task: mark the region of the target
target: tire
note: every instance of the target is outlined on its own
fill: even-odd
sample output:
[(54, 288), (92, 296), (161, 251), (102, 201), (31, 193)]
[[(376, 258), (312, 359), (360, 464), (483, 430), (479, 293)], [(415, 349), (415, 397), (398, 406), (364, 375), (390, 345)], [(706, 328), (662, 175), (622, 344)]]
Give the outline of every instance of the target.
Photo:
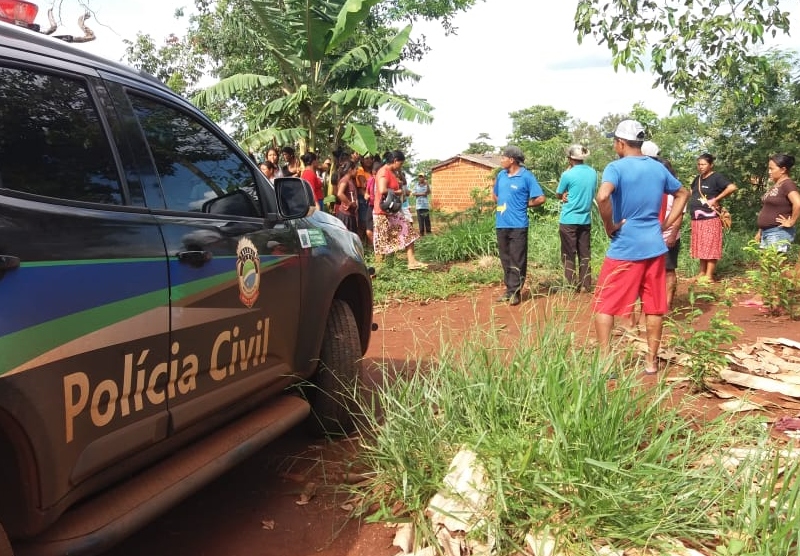
[(319, 360), (318, 369), (313, 380), (314, 386), (309, 393), (312, 410), (310, 425), (313, 432), (331, 435), (340, 435), (352, 432), (355, 426), (355, 418), (354, 413), (357, 409), (357, 398), (362, 362), (361, 345), (356, 322), (348, 303), (334, 299), (328, 315)]
[(0, 556), (13, 556), (13, 550), (9, 540), (1, 523), (0, 525)]

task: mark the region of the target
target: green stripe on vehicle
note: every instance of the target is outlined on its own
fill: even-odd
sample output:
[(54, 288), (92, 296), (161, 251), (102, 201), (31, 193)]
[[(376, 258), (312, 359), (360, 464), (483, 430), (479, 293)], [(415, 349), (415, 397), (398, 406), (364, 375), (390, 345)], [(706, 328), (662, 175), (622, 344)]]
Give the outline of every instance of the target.
[(165, 301), (168, 297), (168, 292), (163, 289), (80, 312), (42, 323), (0, 338), (0, 351), (3, 355), (0, 361), (0, 376), (31, 359), (75, 339), (132, 317), (157, 307), (165, 306)]

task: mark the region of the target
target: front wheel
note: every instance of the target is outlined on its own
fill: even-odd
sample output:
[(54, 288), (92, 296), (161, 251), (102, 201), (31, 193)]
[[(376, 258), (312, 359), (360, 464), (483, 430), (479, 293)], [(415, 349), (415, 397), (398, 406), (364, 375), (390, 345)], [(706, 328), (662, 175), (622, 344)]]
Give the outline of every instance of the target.
[(356, 322), (351, 309), (347, 303), (334, 299), (326, 323), (317, 373), (314, 378), (315, 387), (311, 393), (313, 428), (325, 434), (345, 434), (351, 432), (355, 426), (354, 412), (357, 408), (357, 399), (362, 362), (361, 345)]

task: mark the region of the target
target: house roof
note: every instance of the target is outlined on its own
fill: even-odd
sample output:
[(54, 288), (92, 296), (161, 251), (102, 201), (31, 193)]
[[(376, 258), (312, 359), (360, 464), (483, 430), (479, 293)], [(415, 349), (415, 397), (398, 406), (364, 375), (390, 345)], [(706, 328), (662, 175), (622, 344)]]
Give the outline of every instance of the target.
[(486, 167), (492, 169), (500, 167), (500, 155), (492, 154), (473, 154), (461, 153), (445, 160), (433, 166), (432, 171), (445, 166), (459, 160), (464, 160), (478, 164)]

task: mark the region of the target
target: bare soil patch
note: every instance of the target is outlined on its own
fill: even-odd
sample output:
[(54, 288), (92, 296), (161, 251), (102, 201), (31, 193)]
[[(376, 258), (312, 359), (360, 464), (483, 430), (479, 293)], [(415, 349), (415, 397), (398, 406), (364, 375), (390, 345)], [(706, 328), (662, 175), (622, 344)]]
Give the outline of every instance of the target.
[[(297, 429), (217, 481), (109, 553), (118, 556), (148, 555), (241, 556), (394, 556), (400, 550), (392, 545), (394, 530), (382, 524), (369, 524), (350, 519), (346, 506), (348, 495), (340, 486), (348, 480), (348, 463), (359, 446), (352, 440), (321, 444)], [(501, 331), (510, 342), (518, 342), (526, 316), (544, 318), (555, 310), (564, 315), (574, 328), (577, 338), (594, 338), (589, 294), (567, 296), (537, 292), (524, 296), (522, 304), (516, 307), (495, 304), (494, 300), (501, 292), (496, 288), (483, 288), (470, 296), (435, 302), (394, 304), (378, 310), (374, 316), (379, 328), (373, 335), (366, 361), (368, 379), (380, 381), (384, 364), (401, 366), (407, 362), (413, 364), (436, 355), (443, 341), (456, 343), (477, 326)], [(800, 341), (800, 323), (783, 318), (768, 318), (756, 308), (739, 305), (744, 297), (729, 308), (729, 319), (744, 330), (736, 343), (752, 343), (762, 337), (781, 337)], [(797, 415), (786, 396), (759, 392), (766, 406), (762, 413), (770, 420)], [(721, 399), (711, 395), (697, 397), (689, 411), (700, 421), (719, 415)], [(704, 327), (716, 306), (708, 304), (697, 326)], [(686, 288), (684, 284), (676, 297), (678, 305), (686, 302)], [(782, 433), (774, 432), (776, 439), (787, 440)], [(675, 396), (680, 397), (687, 391), (678, 389)]]

